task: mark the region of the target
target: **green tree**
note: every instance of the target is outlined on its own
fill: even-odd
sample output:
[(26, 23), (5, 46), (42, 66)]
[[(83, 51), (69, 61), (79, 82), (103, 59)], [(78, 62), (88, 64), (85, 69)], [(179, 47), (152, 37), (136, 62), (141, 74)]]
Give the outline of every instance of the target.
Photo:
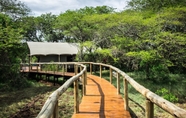
[(171, 7), (184, 6), (186, 5), (186, 1), (184, 0), (130, 0), (128, 3), (129, 8), (131, 8), (137, 10), (149, 10), (158, 11), (166, 7)]
[(54, 26), (55, 22), (57, 24), (56, 16), (51, 14), (52, 13), (45, 13), (47, 14), (42, 14), (42, 15), (37, 17), (36, 20), (37, 18), (37, 25), (39, 33), (41, 34), (43, 39), (48, 42), (58, 42), (63, 40), (64, 38), (64, 36), (62, 30), (58, 29), (55, 29)]
[(21, 17), (28, 13), (26, 8), (27, 7), (22, 4), (18, 3), (15, 1), (6, 0), (8, 1), (1, 0), (3, 1), (0, 1), (1, 5), (0, 22), (1, 20), (0, 29), (0, 71), (1, 75), (0, 80), (1, 83), (9, 83), (13, 86), (11, 87), (19, 87), (20, 82), (24, 79), (20, 78), (19, 71), (19, 65), (21, 61), (22, 57), (23, 59), (26, 53), (24, 52), (27, 51), (21, 41), (23, 37), (23, 30), (20, 24), (20, 21)]
[(12, 17), (13, 18), (18, 18), (23, 16), (28, 15), (28, 14), (30, 11), (30, 9), (23, 3), (19, 1), (15, 0), (0, 0), (0, 12), (8, 15)]

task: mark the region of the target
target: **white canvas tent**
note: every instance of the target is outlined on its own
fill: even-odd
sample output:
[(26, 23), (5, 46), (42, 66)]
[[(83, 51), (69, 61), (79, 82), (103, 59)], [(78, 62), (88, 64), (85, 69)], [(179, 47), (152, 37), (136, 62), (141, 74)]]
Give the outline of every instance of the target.
[(37, 57), (39, 62), (52, 62), (50, 61), (57, 62), (63, 62), (72, 61), (71, 57), (72, 58), (75, 57), (75, 56), (78, 52), (79, 51), (79, 47), (77, 43), (60, 43), (44, 42), (27, 42), (28, 48), (29, 46), (30, 54), (28, 55), (32, 56), (36, 56)]

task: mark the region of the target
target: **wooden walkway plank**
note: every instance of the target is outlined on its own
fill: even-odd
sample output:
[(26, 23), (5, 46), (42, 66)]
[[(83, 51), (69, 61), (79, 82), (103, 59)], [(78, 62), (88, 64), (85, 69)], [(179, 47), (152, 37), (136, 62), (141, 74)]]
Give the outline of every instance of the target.
[(75, 114), (73, 114), (72, 118), (113, 118), (131, 118), (130, 114), (129, 112), (124, 110), (124, 102), (122, 96), (117, 94), (117, 89), (106, 80), (101, 78), (97, 76), (92, 75), (88, 75), (87, 77), (86, 94), (82, 99), (79, 110), (79, 113)]

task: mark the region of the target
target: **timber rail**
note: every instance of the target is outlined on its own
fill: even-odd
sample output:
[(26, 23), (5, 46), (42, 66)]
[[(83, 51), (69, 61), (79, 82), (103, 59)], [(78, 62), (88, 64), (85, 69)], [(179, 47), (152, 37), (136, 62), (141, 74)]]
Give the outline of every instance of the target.
[[(123, 82), (124, 88), (124, 110), (128, 111), (130, 106), (129, 105), (128, 100), (129, 102), (128, 93), (128, 84), (129, 84), (145, 97), (146, 101), (146, 109), (145, 114), (146, 118), (153, 118), (154, 116), (154, 104), (166, 111), (170, 114), (175, 117), (184, 118), (186, 117), (186, 110), (182, 109), (170, 102), (157, 95), (138, 83), (133, 79), (130, 77), (125, 73), (119, 69), (111, 65), (104, 64), (102, 63), (84, 62), (80, 62), (62, 63), (57, 62), (55, 63), (35, 63), (35, 65), (40, 65), (36, 67), (36, 71), (42, 70), (43, 65), (56, 65), (57, 69), (60, 66), (65, 69), (61, 69), (64, 71), (68, 64), (72, 65), (74, 66), (74, 70), (75, 76), (74, 76), (69, 79), (59, 88), (50, 95), (41, 110), (37, 117), (40, 118), (48, 118), (52, 117), (57, 118), (58, 116), (58, 100), (59, 96), (63, 94), (67, 89), (70, 85), (74, 83), (74, 113), (78, 113), (79, 111), (78, 84), (78, 80), (81, 78), (83, 85), (83, 96), (87, 95), (86, 94), (87, 74), (87, 64), (89, 68), (89, 73), (92, 74), (92, 70), (97, 66), (99, 67), (100, 77), (101, 79), (102, 77), (102, 73), (103, 67), (105, 67), (109, 68), (110, 78), (110, 82), (112, 85), (113, 76), (113, 72), (117, 73), (116, 74), (117, 80), (117, 92), (119, 95), (120, 91), (120, 83)], [(54, 68), (53, 72), (59, 72), (59, 70), (55, 69)], [(80, 68), (80, 72), (78, 74), (78, 68)], [(29, 70), (31, 70), (31, 66), (29, 66)]]

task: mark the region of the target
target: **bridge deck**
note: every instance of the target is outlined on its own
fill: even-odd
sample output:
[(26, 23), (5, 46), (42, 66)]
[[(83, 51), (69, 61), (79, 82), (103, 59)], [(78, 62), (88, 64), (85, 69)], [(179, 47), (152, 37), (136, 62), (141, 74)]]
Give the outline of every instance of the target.
[(100, 79), (102, 78), (93, 75), (89, 75), (87, 76), (86, 95), (82, 99), (79, 110), (79, 113), (75, 114), (73, 114), (72, 118), (90, 118), (88, 117), (95, 118), (129, 118), (131, 117), (129, 113), (129, 112), (124, 110), (124, 102), (120, 94), (118, 96), (116, 88), (107, 81), (104, 79)]

